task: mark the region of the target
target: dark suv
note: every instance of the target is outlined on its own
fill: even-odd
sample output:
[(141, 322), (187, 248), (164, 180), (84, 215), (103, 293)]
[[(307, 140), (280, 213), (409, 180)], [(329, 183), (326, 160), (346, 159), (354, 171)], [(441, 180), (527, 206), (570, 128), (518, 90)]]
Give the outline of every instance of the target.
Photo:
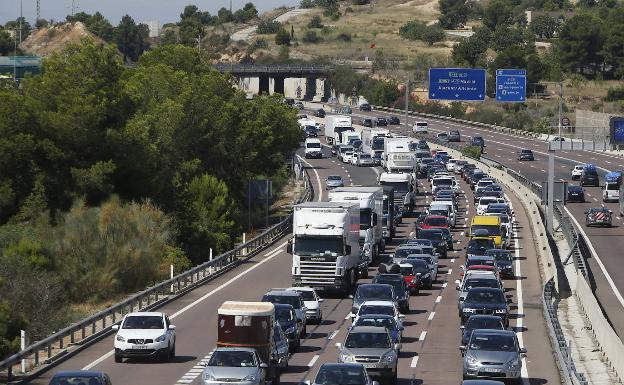
[(586, 186), (588, 185), (598, 187), (599, 185), (599, 177), (595, 167), (591, 167), (585, 166), (581, 174), (580, 179), (580, 186)]
[(371, 104), (365, 103), (359, 106), (359, 108), (360, 111), (371, 111), (372, 109), (370, 105)]
[(377, 274), (373, 279), (372, 284), (388, 284), (393, 286), (395, 294), (397, 298), (396, 300), (399, 306), (399, 310), (405, 312), (409, 311), (409, 291), (402, 275), (398, 274)]
[(476, 136), (472, 138), (471, 142), (471, 146), (481, 147), (481, 152), (483, 152), (483, 148), (486, 147), (485, 144), (484, 140), (483, 138), (479, 136)]
[(378, 126), (387, 126), (388, 124), (387, 120), (383, 117), (377, 117), (375, 120), (375, 125)]
[(373, 127), (373, 123), (372, 119), (368, 118), (363, 118), (361, 122), (361, 125), (365, 127)]
[(509, 311), (508, 302), (505, 297), (503, 290), (498, 288), (471, 288), (468, 292), (464, 301), (461, 306), (461, 324), (464, 325), (468, 318), (473, 315), (493, 315), (501, 318), (505, 327), (509, 327)]
[(518, 159), (520, 161), (534, 161), (534, 156), (532, 151), (528, 149), (523, 149), (519, 151), (517, 160)]

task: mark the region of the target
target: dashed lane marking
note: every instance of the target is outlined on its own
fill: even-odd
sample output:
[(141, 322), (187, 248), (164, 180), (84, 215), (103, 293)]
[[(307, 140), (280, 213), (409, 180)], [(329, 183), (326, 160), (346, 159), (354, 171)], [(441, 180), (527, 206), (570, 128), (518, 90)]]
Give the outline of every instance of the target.
[(415, 368), (417, 365), (419, 357), (418, 356), (414, 356), (411, 362), (410, 366), (411, 368)]
[(431, 312), (428, 318), (428, 321), (434, 320), (433, 319), (435, 315), (435, 312)]
[(336, 330), (330, 334), (327, 338), (329, 340), (331, 340), (338, 334), (339, 330)]
[(453, 274), (452, 273), (452, 268), (450, 268), (447, 273), (449, 275)]
[(442, 285), (443, 288), (446, 288), (448, 284), (448, 282), (444, 282)]
[[(455, 261), (455, 260), (453, 257), (450, 261), (450, 263), (454, 263)], [(463, 233), (462, 234), (463, 236)]]
[(438, 295), (440, 296), (436, 296), (438, 297), (436, 298), (435, 303), (440, 303), (442, 298), (442, 296)]
[(308, 364), (307, 366), (311, 368), (312, 367), (313, 367), (316, 362), (319, 358), (320, 357), (318, 354), (314, 356)]
[(427, 333), (427, 331), (422, 331), (419, 337), (418, 338), (419, 341), (424, 341)]

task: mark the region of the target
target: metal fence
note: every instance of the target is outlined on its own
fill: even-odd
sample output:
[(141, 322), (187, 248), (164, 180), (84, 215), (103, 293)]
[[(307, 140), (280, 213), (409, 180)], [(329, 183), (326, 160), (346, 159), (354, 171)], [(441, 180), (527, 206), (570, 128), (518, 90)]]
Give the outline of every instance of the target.
[[(111, 332), (111, 325), (121, 321), (125, 314), (138, 311), (144, 311), (156, 308), (171, 300), (236, 267), (245, 261), (256, 255), (291, 230), (293, 213), (290, 213), (287, 217), (247, 242), (206, 262), (180, 274), (146, 289), (112, 306), (51, 335), (0, 362), (0, 371), (7, 382), (14, 379), (14, 367), (22, 364), (22, 360), (26, 360), (28, 367), (35, 370), (45, 364), (49, 364), (66, 355), (69, 348), (78, 345), (83, 346), (97, 340)], [(303, 176), (305, 192), (294, 204), (312, 199), (314, 194), (308, 173), (304, 171)], [(299, 165), (298, 169), (303, 170), (303, 166)]]

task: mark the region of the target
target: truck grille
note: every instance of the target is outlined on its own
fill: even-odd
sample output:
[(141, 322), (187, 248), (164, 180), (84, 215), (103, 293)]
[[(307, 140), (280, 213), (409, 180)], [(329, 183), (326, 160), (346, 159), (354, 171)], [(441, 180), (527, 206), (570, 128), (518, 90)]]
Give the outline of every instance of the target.
[(368, 363), (379, 362), (381, 357), (379, 356), (355, 356), (355, 361), (361, 363)]
[(300, 257), (300, 272), (302, 285), (326, 285), (328, 284), (333, 285), (336, 277), (336, 261), (315, 261), (311, 259), (315, 257)]

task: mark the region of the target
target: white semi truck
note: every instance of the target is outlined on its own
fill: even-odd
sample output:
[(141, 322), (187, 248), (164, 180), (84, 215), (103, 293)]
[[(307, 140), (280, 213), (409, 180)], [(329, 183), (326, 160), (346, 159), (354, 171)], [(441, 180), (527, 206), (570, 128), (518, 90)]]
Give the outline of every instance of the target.
[(380, 175), (378, 181), (381, 186), (389, 186), (394, 188), (394, 203), (403, 207), (403, 211), (411, 213), (416, 205), (416, 196), (417, 190), (415, 186), (415, 178), (413, 173), (389, 173), (385, 172)]
[(308, 286), (320, 290), (340, 290), (348, 294), (354, 287), (358, 277), (358, 269), (361, 259), (361, 254), (359, 242), (360, 207), (358, 202), (347, 203), (343, 202), (307, 202), (295, 206), (293, 220), (293, 239), (287, 244), (287, 252), (292, 254), (292, 286)]
[(384, 144), (385, 138), (389, 135), (389, 131), (385, 129), (363, 129), (362, 132), (362, 152), (369, 154), (374, 160), (379, 159), (380, 162), (382, 158), (384, 150)]
[(382, 167), (388, 172), (407, 172), (411, 173), (414, 172), (414, 168), (415, 162), (414, 153), (411, 151), (410, 146), (412, 139), (408, 137), (393, 137), (391, 138), (386, 138), (384, 142), (384, 154), (382, 160)]
[(327, 115), (325, 118), (325, 138), (328, 144), (343, 144), (342, 133), (346, 131), (352, 131), (352, 120), (350, 116), (338, 115)]
[[(363, 257), (367, 267), (372, 262), (377, 260), (382, 252), (385, 248), (385, 241), (383, 237), (383, 187), (340, 187), (330, 191), (328, 198), (330, 202), (358, 202), (360, 210), (359, 240), (363, 253)], [(366, 268), (360, 272), (366, 277), (368, 272)]]

